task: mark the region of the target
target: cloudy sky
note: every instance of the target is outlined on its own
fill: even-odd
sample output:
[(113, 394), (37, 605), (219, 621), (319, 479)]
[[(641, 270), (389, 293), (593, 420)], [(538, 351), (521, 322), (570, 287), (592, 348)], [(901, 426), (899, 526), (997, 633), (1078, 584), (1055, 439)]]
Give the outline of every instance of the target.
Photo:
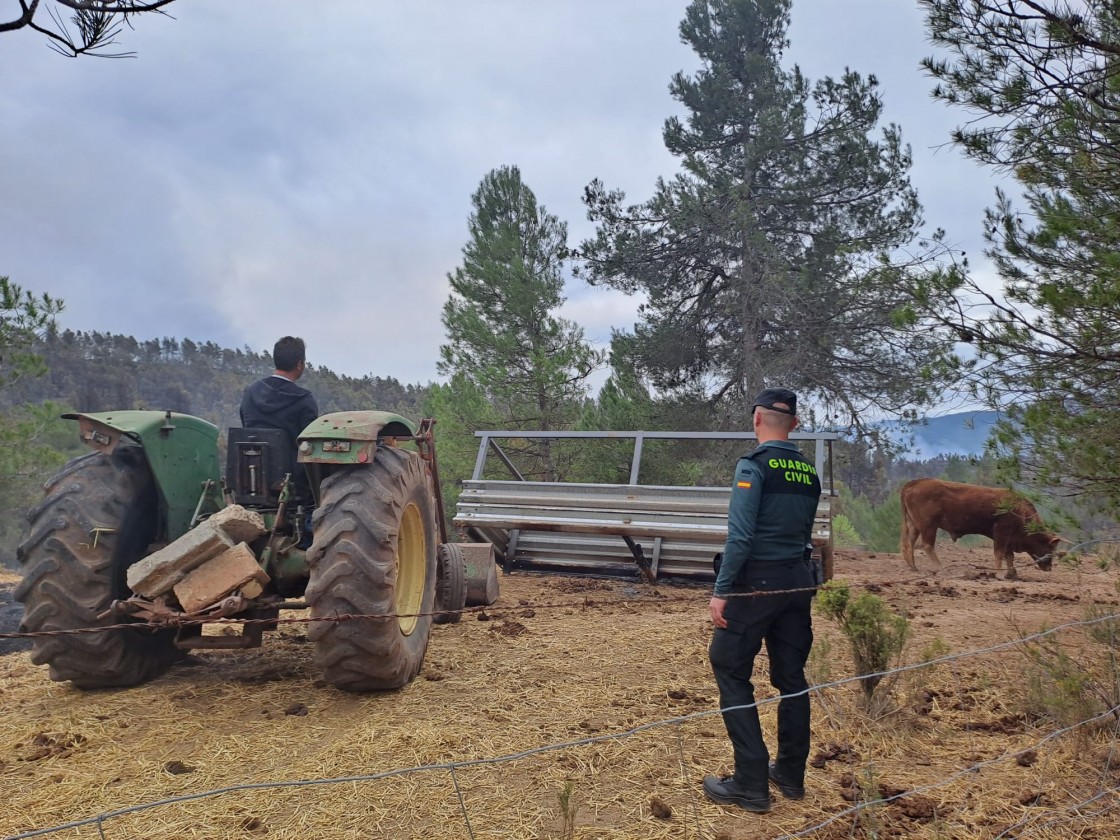
[[(677, 170), (661, 141), (662, 123), (678, 108), (667, 92), (671, 74), (699, 66), (677, 35), (687, 0), (499, 0), (391, 2), (379, 0), (180, 0), (169, 7), (174, 19), (144, 16), (120, 45), (139, 54), (130, 60), (64, 59), (28, 30), (0, 35), (0, 272), (22, 286), (64, 297), (63, 327), (130, 334), (140, 339), (168, 336), (267, 350), (282, 333), (306, 337), (310, 361), (349, 375), (375, 374), (420, 383), (435, 378), (447, 273), (459, 263), (473, 191), (490, 168), (514, 163), (545, 207), (568, 222), (573, 245), (592, 232), (579, 199), (586, 184), (597, 177), (637, 201), (648, 197), (656, 178)], [(950, 129), (965, 117), (931, 101), (918, 61), (930, 52), (919, 7), (908, 0), (794, 0), (790, 56), (812, 80), (851, 68), (880, 78), (888, 120), (899, 123), (914, 152), (913, 176), (931, 226), (942, 226), (971, 259), (979, 256), (981, 211), (992, 202), (995, 179), (945, 145)], [(585, 326), (588, 336), (606, 347), (612, 327), (632, 324), (635, 301), (572, 281), (564, 314)], [(15, 9), (15, 0), (0, 0), (0, 19)]]

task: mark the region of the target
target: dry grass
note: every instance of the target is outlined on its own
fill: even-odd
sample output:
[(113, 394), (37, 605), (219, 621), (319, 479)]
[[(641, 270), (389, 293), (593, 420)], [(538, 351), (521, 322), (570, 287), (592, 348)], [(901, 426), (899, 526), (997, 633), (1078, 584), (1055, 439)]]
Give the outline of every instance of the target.
[[(860, 713), (855, 685), (824, 690), (814, 701), (814, 746), (834, 756), (809, 772), (804, 802), (776, 799), (772, 813), (760, 817), (706, 802), (698, 789), (703, 774), (728, 769), (731, 757), (706, 656), (709, 631), (705, 590), (662, 587), (663, 597), (637, 583), (517, 575), (502, 579), (502, 597), (485, 622), (468, 615), (460, 624), (435, 627), (423, 673), (402, 692), (350, 696), (320, 683), (302, 625), (285, 625), (258, 651), (200, 653), (152, 684), (124, 691), (85, 693), (54, 682), (22, 652), (0, 658), (0, 835), (45, 828), (101, 813), (238, 785), (373, 775), (420, 766), (493, 759), (699, 713), (683, 723), (657, 726), (616, 739), (540, 752), (499, 763), (409, 772), (378, 780), (238, 791), (153, 808), (104, 821), (106, 838), (659, 838), (768, 838), (799, 832), (842, 812), (877, 786), (883, 794), (931, 786), (928, 790), (842, 818), (809, 837), (988, 838), (1022, 821), (1013, 837), (1115, 837), (1113, 812), (1089, 813), (1119, 803), (1114, 793), (1074, 815), (1062, 810), (1120, 782), (1113, 734), (1104, 727), (1050, 741), (1022, 765), (1011, 756), (1040, 742), (1054, 727), (1024, 714), (1023, 658), (1014, 652), (957, 660), (900, 681), (894, 711), (875, 722)], [(1085, 599), (1108, 601), (1110, 577), (1085, 578), (1074, 571), (1028, 572), (1014, 585), (984, 578), (984, 555), (957, 548), (959, 563), (935, 579), (914, 580), (892, 556), (842, 555), (837, 573), (854, 582), (898, 580), (880, 593), (910, 613), (918, 636), (913, 652), (935, 639), (957, 653), (1013, 637), (1020, 628), (1079, 618)], [(817, 636), (832, 645), (829, 666), (833, 680), (851, 673), (847, 651), (831, 625), (818, 617)], [(777, 710), (769, 703), (761, 713), (772, 744)], [(97, 825), (53, 835), (96, 839)], [(760, 659), (759, 696), (772, 696)], [(673, 810), (666, 819), (652, 813), (655, 798)], [(571, 793), (567, 819), (561, 801), (566, 788)]]

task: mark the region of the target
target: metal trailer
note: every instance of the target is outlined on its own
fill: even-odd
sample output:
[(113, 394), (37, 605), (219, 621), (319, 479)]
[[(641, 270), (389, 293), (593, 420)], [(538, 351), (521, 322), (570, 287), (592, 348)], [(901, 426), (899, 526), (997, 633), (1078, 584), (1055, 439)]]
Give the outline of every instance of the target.
[[(664, 576), (705, 580), (714, 579), (713, 558), (726, 541), (730, 480), (722, 487), (655, 486), (639, 484), (643, 443), (650, 440), (757, 440), (754, 432), (669, 432), (635, 431), (580, 432), (493, 431), (476, 431), (480, 444), (472, 478), (464, 483), (453, 522), (470, 541), (491, 543), (505, 571), (532, 570), (607, 575), (632, 574), (636, 564), (643, 576), (652, 582)], [(526, 481), (498, 440), (633, 440), (633, 452), (628, 485)], [(832, 445), (837, 433), (791, 433), (792, 442), (812, 444), (812, 458), (823, 484), (813, 532), (814, 557), (826, 581), (832, 577), (833, 542), (831, 521), (833, 491)], [(510, 480), (483, 480), (487, 458), (497, 457), (513, 476)]]

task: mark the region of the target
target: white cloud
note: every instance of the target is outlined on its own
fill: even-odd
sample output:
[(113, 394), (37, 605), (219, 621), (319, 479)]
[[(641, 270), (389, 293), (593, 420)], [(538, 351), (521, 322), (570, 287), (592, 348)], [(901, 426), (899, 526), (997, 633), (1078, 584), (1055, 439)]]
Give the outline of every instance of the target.
[[(580, 200), (584, 186), (596, 176), (640, 202), (677, 166), (661, 144), (661, 124), (679, 108), (666, 91), (673, 72), (695, 70), (698, 60), (678, 40), (686, 0), (541, 3), (483, 0), (470, 3), (262, 2), (194, 0), (173, 6), (174, 20), (146, 15), (121, 37), (140, 57), (122, 61), (66, 60), (49, 51), (35, 33), (0, 34), (0, 77), (6, 79), (0, 121), (0, 271), (24, 286), (65, 297), (64, 327), (129, 333), (141, 339), (167, 335), (266, 350), (280, 333), (303, 334), (313, 361), (354, 376), (372, 373), (413, 382), (434, 378), (447, 273), (459, 263), (471, 195), (488, 169), (516, 163), (541, 202), (569, 223), (573, 244), (592, 233)], [(980, 214), (992, 195), (992, 179), (942, 145), (958, 116), (931, 102), (916, 61), (928, 50), (916, 7), (879, 0), (795, 2), (791, 55), (812, 78), (851, 66), (882, 79), (888, 119), (900, 122), (915, 147), (915, 178), (932, 223), (950, 226), (950, 239), (978, 256)], [(612, 327), (631, 328), (638, 303), (620, 292), (572, 285), (563, 312), (605, 347)]]

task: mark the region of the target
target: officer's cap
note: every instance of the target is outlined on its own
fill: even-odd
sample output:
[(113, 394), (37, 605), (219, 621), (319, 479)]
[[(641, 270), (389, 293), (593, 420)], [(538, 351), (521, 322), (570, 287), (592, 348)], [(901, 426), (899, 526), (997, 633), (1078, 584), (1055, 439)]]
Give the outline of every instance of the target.
[[(759, 393), (754, 402), (752, 409), (759, 407), (790, 415), (796, 415), (796, 404), (797, 398), (795, 393), (785, 388), (766, 388)], [(784, 404), (789, 408), (777, 407), (776, 403)]]

